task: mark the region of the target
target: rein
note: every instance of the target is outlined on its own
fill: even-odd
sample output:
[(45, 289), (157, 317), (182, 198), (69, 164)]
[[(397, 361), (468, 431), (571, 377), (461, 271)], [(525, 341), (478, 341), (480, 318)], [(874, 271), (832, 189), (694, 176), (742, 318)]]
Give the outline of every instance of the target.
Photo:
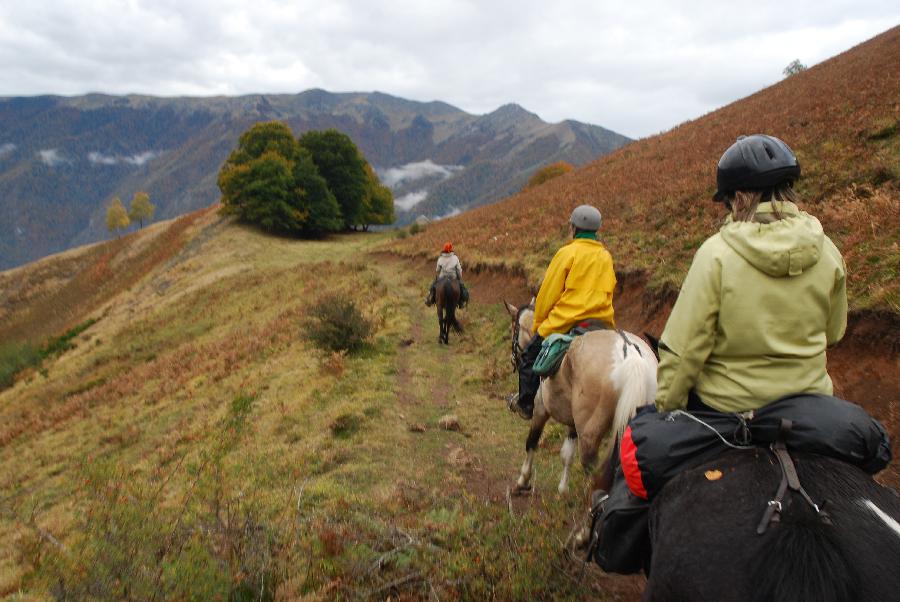
[(517, 371), (521, 360), (521, 355), (524, 350), (519, 344), (519, 338), (521, 331), (520, 321), (522, 313), (528, 309), (533, 309), (530, 303), (518, 309), (514, 322), (511, 347), (511, 361), (513, 369), (513, 373)]

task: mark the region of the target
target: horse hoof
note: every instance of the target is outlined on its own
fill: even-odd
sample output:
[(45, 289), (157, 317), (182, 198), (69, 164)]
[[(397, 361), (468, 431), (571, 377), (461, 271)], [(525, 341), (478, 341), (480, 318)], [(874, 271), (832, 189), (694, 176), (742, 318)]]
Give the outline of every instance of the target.
[(533, 488), (531, 484), (524, 485), (520, 485), (517, 483), (513, 490), (513, 493), (518, 496), (530, 495), (533, 491)]

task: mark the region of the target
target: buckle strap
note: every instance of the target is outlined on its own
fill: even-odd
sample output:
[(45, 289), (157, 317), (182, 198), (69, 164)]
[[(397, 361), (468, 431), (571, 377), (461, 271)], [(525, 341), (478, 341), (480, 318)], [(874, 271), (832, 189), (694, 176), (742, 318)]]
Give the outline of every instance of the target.
[(780, 519), (779, 515), (783, 508), (782, 501), (788, 489), (800, 493), (804, 499), (814, 510), (821, 520), (827, 524), (831, 524), (830, 518), (823, 508), (826, 502), (822, 502), (822, 507), (815, 503), (800, 482), (796, 467), (788, 451), (785, 443), (787, 435), (792, 427), (792, 421), (783, 418), (780, 423), (776, 441), (769, 446), (771, 450), (778, 460), (783, 475), (774, 499), (770, 500), (757, 529), (757, 533), (761, 535), (765, 532), (770, 522), (776, 522)]

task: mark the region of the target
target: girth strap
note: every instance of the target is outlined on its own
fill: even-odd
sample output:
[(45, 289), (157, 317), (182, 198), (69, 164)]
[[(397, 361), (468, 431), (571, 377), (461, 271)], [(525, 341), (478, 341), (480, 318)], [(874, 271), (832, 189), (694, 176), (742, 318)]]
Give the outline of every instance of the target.
[(823, 522), (831, 524), (829, 516), (824, 510), (824, 501), (821, 507), (814, 502), (800, 482), (796, 467), (785, 445), (787, 434), (792, 429), (792, 420), (782, 419), (779, 428), (776, 441), (769, 446), (771, 450), (778, 460), (782, 473), (782, 478), (774, 498), (769, 502), (757, 529), (758, 534), (764, 534), (770, 522), (779, 522), (783, 506), (782, 502), (788, 489), (800, 493), (807, 503), (812, 507)]

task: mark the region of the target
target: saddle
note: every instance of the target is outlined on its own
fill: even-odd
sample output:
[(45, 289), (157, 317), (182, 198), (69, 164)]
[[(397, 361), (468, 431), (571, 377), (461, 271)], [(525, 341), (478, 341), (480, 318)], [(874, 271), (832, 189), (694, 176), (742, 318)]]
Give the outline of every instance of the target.
[(610, 329), (610, 325), (601, 320), (593, 319), (588, 319), (579, 322), (566, 334), (555, 333), (548, 336), (543, 342), (539, 353), (534, 363), (532, 370), (537, 376), (546, 377), (554, 375), (558, 370), (572, 341), (577, 337), (592, 331)]

